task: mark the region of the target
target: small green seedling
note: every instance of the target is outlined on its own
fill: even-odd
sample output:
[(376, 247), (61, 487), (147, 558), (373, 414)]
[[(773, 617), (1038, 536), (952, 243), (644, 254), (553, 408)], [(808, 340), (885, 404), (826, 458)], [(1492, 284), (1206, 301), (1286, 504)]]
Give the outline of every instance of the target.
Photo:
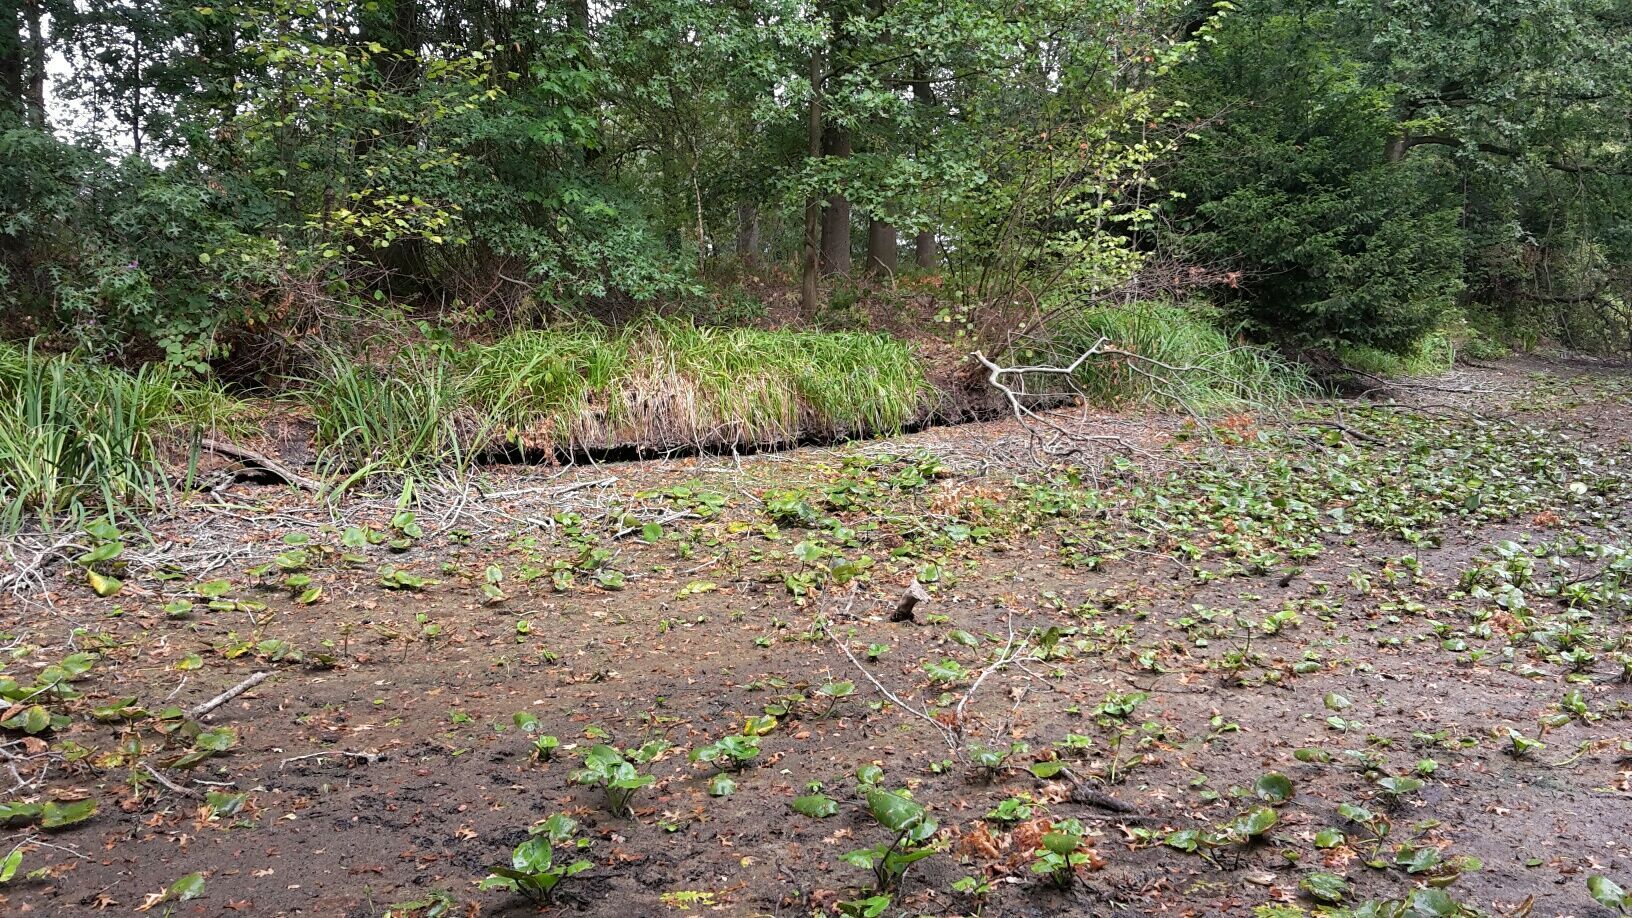
[(688, 755), (691, 761), (699, 761), (714, 764), (726, 771), (736, 771), (742, 769), (760, 755), (759, 742), (759, 736), (728, 735), (713, 743), (694, 750)]
[(1062, 888), (1070, 886), (1079, 866), (1090, 863), (1093, 857), (1083, 849), (1085, 832), (1080, 822), (1072, 818), (1055, 822), (1041, 840), (1042, 846), (1034, 852), (1035, 859), (1031, 867), (1033, 873), (1046, 876), (1051, 883)]
[(535, 902), (542, 903), (550, 901), (562, 880), (591, 869), (591, 862), (582, 858), (566, 863), (557, 863), (555, 849), (565, 847), (575, 850), (588, 849), (590, 842), (586, 839), (573, 839), (578, 823), (565, 815), (555, 814), (531, 830), (531, 836), (513, 849), (510, 867), (494, 866), (489, 876), (480, 883), (481, 890), (504, 889), (523, 894)]
[(940, 847), (933, 841), (939, 827), (937, 822), (929, 817), (925, 808), (902, 792), (891, 791), (870, 784), (864, 788), (869, 812), (880, 825), (895, 834), (891, 842), (849, 852), (840, 858), (848, 864), (873, 871), (876, 891), (882, 893), (896, 889), (911, 865), (937, 852)]
[(629, 813), (631, 799), (639, 789), (655, 783), (655, 776), (639, 774), (636, 764), (647, 764), (654, 760), (668, 745), (660, 742), (653, 742), (636, 749), (621, 751), (612, 746), (603, 744), (595, 745), (585, 752), (581, 769), (572, 773), (571, 780), (574, 784), (598, 786), (604, 790), (610, 808), (614, 815), (623, 816)]

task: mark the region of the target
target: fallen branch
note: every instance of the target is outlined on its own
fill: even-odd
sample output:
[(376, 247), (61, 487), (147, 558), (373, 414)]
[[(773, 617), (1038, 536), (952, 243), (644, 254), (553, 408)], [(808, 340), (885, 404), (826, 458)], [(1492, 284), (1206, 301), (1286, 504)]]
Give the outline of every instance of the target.
[(315, 493), (321, 493), (324, 489), (324, 484), (318, 480), (299, 474), (281, 463), (265, 455), (231, 443), (205, 438), (199, 443), (202, 448), (237, 461), (244, 465), (259, 468), (274, 475), (291, 485)]
[(197, 799), (202, 795), (188, 788), (175, 784), (150, 765), (144, 763), (143, 768), (151, 777), (164, 787), (177, 795)]
[[(949, 748), (955, 753), (960, 753), (959, 738), (955, 732), (925, 712), (905, 702), (884, 686), (852, 653), (845, 642), (832, 629), (830, 622), (824, 622), (823, 629), (828, 636), (855, 667), (883, 696), (898, 707), (929, 724), (941, 733)], [(848, 613), (853, 605), (856, 595), (856, 590), (852, 589), (843, 613)]]
[(373, 764), (381, 759), (382, 755), (378, 753), (356, 752), (341, 750), (325, 750), (284, 759), (280, 764), (280, 771), (290, 763), (311, 759), (335, 756), (361, 760), (367, 764)]
[(188, 717), (195, 720), (204, 717), (217, 708), (263, 682), (271, 675), (264, 671), (252, 674), (241, 682), (211, 699), (196, 706), (188, 712)]

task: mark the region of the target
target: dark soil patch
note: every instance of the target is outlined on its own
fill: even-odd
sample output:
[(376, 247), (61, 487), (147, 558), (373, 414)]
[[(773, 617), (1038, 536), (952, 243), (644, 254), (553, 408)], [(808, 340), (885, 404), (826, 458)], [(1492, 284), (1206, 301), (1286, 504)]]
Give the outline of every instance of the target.
[[(1528, 380), (1532, 368), (1503, 366), (1463, 380), (1524, 389), (1501, 413), (1592, 453), (1604, 490), (1582, 499), (1542, 470), (1511, 495), (1509, 516), (1445, 513), (1433, 549), (1365, 524), (1348, 533), (1285, 530), (1250, 496), (1275, 487), (1278, 450), (1252, 447), (1250, 419), (1223, 426), (1235, 479), (1204, 520), (1152, 509), (1213, 485), (1163, 460), (1137, 471), (1102, 462), (1098, 487), (1014, 465), (1008, 428), (964, 427), (838, 454), (814, 451), (712, 467), (700, 461), (594, 470), (471, 507), (400, 554), (370, 546), (361, 565), (315, 567), (325, 598), (303, 607), (281, 588), (253, 588), (243, 570), (288, 549), (267, 536), (320, 531), (328, 518), (270, 489), (239, 489), (231, 510), (192, 509), (154, 524), (159, 536), (204, 549), (236, 530), (249, 550), (212, 573), (269, 608), (167, 615), (159, 607), (180, 585), (130, 573), (124, 594), (97, 601), (71, 567), (57, 572), (55, 610), (13, 608), (4, 628), (34, 652), (7, 667), (17, 677), (78, 647), (104, 653), (58, 734), (95, 751), (80, 762), (21, 763), (19, 798), (96, 796), (98, 815), (27, 849), (24, 870), (51, 869), (5, 888), (6, 914), (130, 910), (183, 874), (205, 872), (208, 891), (176, 914), (372, 915), (440, 889), (488, 914), (535, 914), (533, 905), (475, 884), (545, 817), (562, 811), (581, 821), (594, 868), (563, 883), (555, 913), (614, 916), (675, 914), (689, 891), (727, 915), (807, 915), (861, 895), (868, 873), (840, 861), (845, 852), (888, 839), (853, 797), (856, 767), (873, 762), (938, 818), (948, 849), (913, 867), (890, 914), (971, 915), (979, 903), (952, 888), (965, 875), (993, 880), (983, 915), (1245, 915), (1263, 904), (1302, 903), (1297, 881), (1317, 871), (1346, 876), (1353, 901), (1405, 896), (1425, 875), (1363, 865), (1374, 856), (1336, 807), (1360, 803), (1392, 821), (1384, 862), (1402, 842), (1484, 862), (1448, 887), (1465, 904), (1494, 912), (1593, 915), (1586, 875), (1632, 878), (1632, 773), (1623, 757), (1632, 693), (1612, 662), (1628, 648), (1623, 609), (1593, 614), (1594, 661), (1575, 671), (1458, 582), (1499, 540), (1579, 531), (1627, 544), (1626, 380)], [(119, 728), (87, 719), (86, 708), (119, 696), (189, 707), (263, 667), (276, 678), (218, 710), (213, 723), (237, 729), (237, 746), (191, 771), (163, 770), (196, 791), (228, 785), (248, 795), (241, 813), (221, 818), (147, 780), (133, 792)], [(963, 735), (991, 747), (1025, 742), (1017, 767), (1062, 754), (1091, 793), (1014, 768), (987, 780), (958, 759), (940, 730), (886, 702), (818, 627), (825, 620), (856, 654), (888, 644), (867, 670), (901, 699), (951, 725), (958, 698), (1009, 641), (1064, 628), (1054, 651), (994, 670), (965, 708)], [(1082, 819), (1099, 864), (1064, 891), (1045, 886), (1029, 869), (1036, 826), (989, 823), (986, 812), (1017, 794), (1031, 797), (1037, 817)], [(833, 681), (857, 685), (827, 716), (811, 700), (780, 716), (730, 797), (709, 797), (710, 769), (684, 753), (733, 733), (780, 699)], [(627, 817), (610, 815), (599, 792), (568, 782), (581, 751), (597, 741), (633, 746), (658, 737), (673, 743)], [(1173, 830), (1220, 826), (1251, 806), (1255, 778), (1283, 772), (1296, 788), (1266, 839), (1199, 858), (1160, 843)], [(856, 584), (815, 583), (802, 603), (789, 590), (822, 561), (797, 560), (801, 541), (876, 562)], [(910, 623), (887, 621), (906, 580), (930, 567), (934, 596)], [(842, 808), (825, 821), (794, 815), (789, 802), (818, 780)], [(537, 762), (514, 716), (526, 711), (563, 744), (552, 761)], [(378, 568), (389, 563), (440, 581), (419, 592), (380, 589)], [(855, 501), (800, 524), (782, 498), (831, 499), (836, 487)], [(278, 663), (232, 648), (271, 639), (303, 650), (309, 664)], [(171, 761), (165, 739), (144, 720), (129, 727), (152, 765)], [(1305, 481), (1357, 457), (1310, 445)], [(1594, 715), (1540, 727), (1574, 688)], [(619, 503), (564, 485), (598, 475), (618, 477)], [(1424, 787), (1391, 802), (1377, 777), (1422, 774)], [(391, 498), (349, 509), (340, 524), (384, 523)], [(596, 548), (625, 581), (606, 590), (582, 560)], [(1093, 713), (1108, 696), (1147, 695), (1124, 720)], [(1507, 727), (1547, 743), (1526, 757), (1505, 752)], [(505, 601), (488, 602), (479, 589), (489, 564), (502, 568)], [(1161, 450), (1178, 423), (1144, 427), (1144, 444)], [(919, 485), (918, 446), (947, 457)], [(1314, 835), (1329, 826), (1349, 832), (1349, 843), (1319, 849)], [(1364, 507), (1362, 495), (1332, 492), (1319, 509)], [(967, 674), (938, 684), (928, 669), (948, 659)], [(1535, 614), (1566, 624), (1561, 606), (1534, 595)], [(1271, 633), (1261, 622), (1289, 608), (1300, 620)], [(625, 530), (664, 519), (655, 545)], [(1343, 753), (1368, 753), (1385, 764), (1370, 774)], [(1479, 639), (1469, 627), (1492, 608), (1493, 635)], [(1296, 748), (1327, 750), (1332, 764), (1299, 761)], [(1179, 440), (1156, 458), (1184, 457), (1194, 440)], [(1081, 753), (1060, 748), (1070, 734), (1091, 738)], [(1435, 451), (1428, 437), (1390, 449)]]

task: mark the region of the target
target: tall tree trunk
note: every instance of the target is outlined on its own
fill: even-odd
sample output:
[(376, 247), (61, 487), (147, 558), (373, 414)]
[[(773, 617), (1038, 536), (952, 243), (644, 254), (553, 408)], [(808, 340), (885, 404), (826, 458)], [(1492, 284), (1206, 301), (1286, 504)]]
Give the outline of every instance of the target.
[(142, 92), (143, 80), (142, 64), (143, 62), (140, 32), (132, 32), (132, 94), (131, 111), (132, 149), (135, 156), (140, 159), (143, 154), (143, 145), (142, 134), (145, 117), (144, 100)]
[(47, 124), (44, 91), (46, 76), (46, 54), (42, 20), (43, 14), (40, 0), (29, 0), (25, 9), (25, 13), (29, 38), (28, 56), (29, 60), (25, 90), (29, 124), (37, 129), (44, 130)]
[[(821, 200), (813, 196), (808, 201), (805, 209), (803, 255), (801, 274), (801, 309), (806, 317), (815, 317), (819, 304), (819, 267), (823, 210)], [(813, 51), (809, 63), (809, 77), (811, 88), (808, 123), (808, 156), (813, 159), (821, 157), (823, 149), (823, 108), (822, 95), (823, 63), (820, 51)]]
[(753, 202), (742, 202), (738, 208), (738, 228), (736, 247), (738, 259), (742, 266), (750, 270), (756, 270), (759, 264), (760, 246), (760, 221), (758, 207)]
[(19, 8), (11, 2), (0, 1), (0, 113), (12, 114), (20, 116), (24, 113), (24, 49), (20, 30), (22, 21)]
[[(851, 205), (845, 194), (835, 192), (828, 198), (826, 210), (823, 216), (821, 262), (822, 273), (828, 275), (848, 275), (852, 270)], [(831, 141), (827, 146), (826, 154), (838, 158), (848, 158), (852, 152), (851, 132), (841, 127), (836, 127), (827, 133), (831, 136)]]
[[(921, 228), (915, 235), (914, 244), (916, 265), (921, 271), (932, 272), (938, 269), (939, 265), (935, 231), (931, 228)], [(922, 72), (915, 74), (913, 85), (914, 104), (927, 107), (935, 104), (932, 84)]]
[(899, 239), (897, 230), (894, 225), (878, 219), (871, 219), (869, 223), (868, 246), (865, 267), (868, 274), (876, 277), (891, 278), (896, 274), (898, 266), (898, 253)]
[(933, 272), (939, 269), (939, 257), (935, 232), (931, 230), (921, 230), (915, 236), (914, 242), (916, 266), (921, 270), (927, 272)]

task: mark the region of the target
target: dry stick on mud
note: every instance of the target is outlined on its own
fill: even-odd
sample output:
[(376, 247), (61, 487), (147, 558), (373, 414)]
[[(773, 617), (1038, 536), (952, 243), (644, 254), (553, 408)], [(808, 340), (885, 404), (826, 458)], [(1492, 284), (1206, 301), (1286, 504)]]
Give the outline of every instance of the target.
[(234, 686), (211, 699), (196, 706), (188, 712), (188, 717), (195, 720), (206, 716), (217, 708), (243, 693), (263, 682), (270, 676), (269, 672), (262, 671), (253, 674)]
[[(949, 727), (926, 712), (907, 703), (883, 685), (849, 650), (847, 642), (834, 633), (830, 620), (824, 621), (823, 629), (857, 670), (890, 702), (934, 727), (942, 735), (950, 750), (961, 760), (967, 761), (963, 729), (965, 708), (987, 677), (1017, 660), (1026, 643), (1023, 639), (1017, 646), (1011, 615), (1008, 623), (1009, 639), (1003, 650), (994, 661), (982, 670), (955, 707), (953, 718), (953, 727)], [(855, 602), (857, 590), (852, 588), (843, 611), (847, 615)]]
[(196, 799), (200, 797), (199, 793), (188, 788), (175, 784), (150, 765), (144, 763), (143, 768), (149, 775), (165, 788), (178, 795)]

